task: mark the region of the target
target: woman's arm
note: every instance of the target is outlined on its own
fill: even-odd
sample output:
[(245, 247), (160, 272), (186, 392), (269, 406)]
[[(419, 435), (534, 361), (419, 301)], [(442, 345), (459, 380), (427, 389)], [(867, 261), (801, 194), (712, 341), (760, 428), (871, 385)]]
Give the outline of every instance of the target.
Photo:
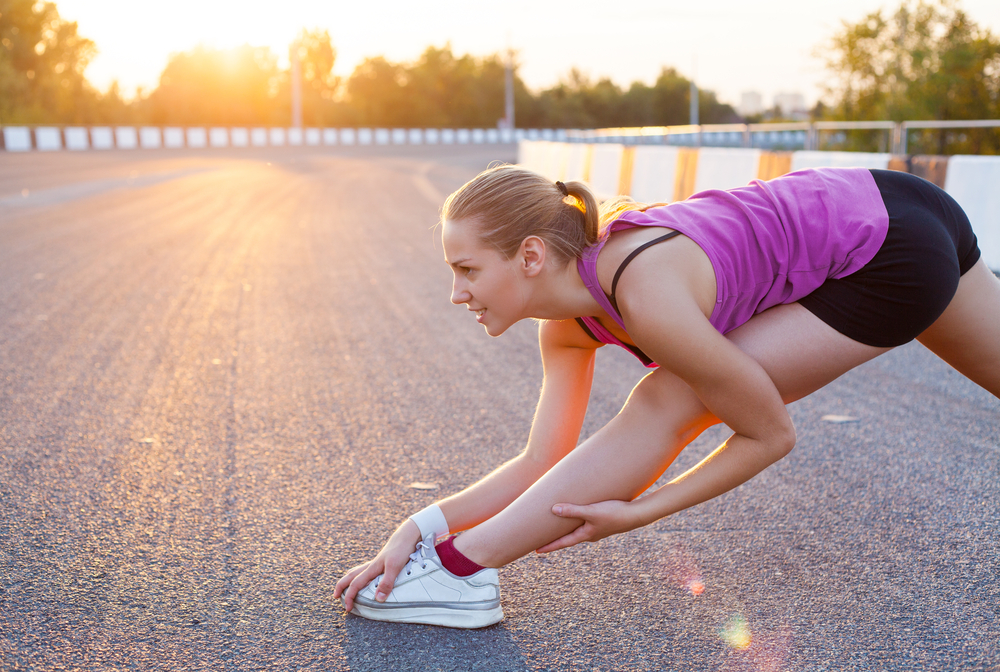
[[(552, 510), (556, 515), (585, 521), (577, 530), (538, 549), (545, 552), (637, 528), (720, 495), (745, 482), (787, 454), (795, 444), (795, 431), (779, 392), (760, 364), (715, 330), (693, 298), (693, 293), (685, 290), (683, 276), (676, 276), (656, 282), (645, 282), (649, 286), (672, 287), (671, 291), (650, 291), (641, 286), (618, 297), (630, 333), (638, 345), (662, 366), (686, 382), (710, 412), (733, 429), (734, 435), (699, 464), (653, 493), (633, 502), (607, 501), (588, 506), (556, 505)], [(642, 311), (629, 309), (629, 304), (642, 307)]]
[[(452, 532), (473, 527), (504, 509), (576, 446), (586, 412), (592, 383), (596, 343), (585, 334), (573, 320), (565, 321), (542, 321), (539, 326), (539, 338), (544, 375), (541, 393), (526, 448), (523, 452), (469, 487), (438, 502)], [(420, 533), (415, 524), (407, 518), (373, 560), (353, 568), (337, 583), (334, 596), (344, 595), (346, 609), (350, 610), (354, 595), (373, 579), (383, 573), (377, 599), (384, 599), (391, 591), (395, 579), (419, 540)]]

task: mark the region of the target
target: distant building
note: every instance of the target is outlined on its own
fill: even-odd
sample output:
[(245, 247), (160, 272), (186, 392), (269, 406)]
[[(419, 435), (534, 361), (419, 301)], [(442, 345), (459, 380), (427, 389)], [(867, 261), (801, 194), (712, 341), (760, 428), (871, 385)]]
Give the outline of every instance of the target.
[(797, 118), (807, 113), (806, 103), (803, 95), (799, 93), (779, 93), (774, 96), (774, 106), (780, 109), (782, 116), (786, 118)]
[(740, 115), (745, 117), (759, 115), (764, 111), (761, 93), (754, 91), (746, 91), (741, 94), (741, 101), (737, 110)]

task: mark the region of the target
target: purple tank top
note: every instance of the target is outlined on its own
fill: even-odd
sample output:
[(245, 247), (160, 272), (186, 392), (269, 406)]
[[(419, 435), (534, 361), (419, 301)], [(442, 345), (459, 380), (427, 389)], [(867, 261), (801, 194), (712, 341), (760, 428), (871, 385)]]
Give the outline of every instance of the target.
[[(829, 278), (841, 278), (856, 272), (873, 258), (885, 239), (889, 217), (876, 184), (868, 168), (824, 168), (798, 171), (766, 182), (757, 180), (740, 189), (702, 191), (681, 202), (646, 210), (625, 212), (608, 226), (598, 243), (585, 249), (578, 263), (579, 274), (596, 301), (624, 329), (624, 324), (597, 281), (596, 266), (598, 255), (612, 232), (643, 226), (672, 228), (691, 239), (706, 253), (714, 269), (717, 286), (716, 304), (709, 321), (723, 335), (747, 322), (754, 315), (776, 305), (792, 303), (811, 293)], [(582, 318), (597, 340), (626, 347), (593, 317)]]

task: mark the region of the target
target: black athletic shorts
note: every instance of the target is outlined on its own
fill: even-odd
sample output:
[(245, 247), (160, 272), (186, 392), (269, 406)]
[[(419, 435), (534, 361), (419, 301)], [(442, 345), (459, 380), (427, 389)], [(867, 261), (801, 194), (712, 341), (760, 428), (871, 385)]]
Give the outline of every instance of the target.
[(960, 276), (967, 272), (981, 258), (977, 240), (967, 216), (955, 200), (940, 188), (928, 181), (910, 174), (885, 170), (871, 170), (889, 215), (888, 229), (885, 241), (872, 260), (855, 273), (840, 279), (829, 279), (815, 291), (798, 302), (839, 332), (859, 342), (879, 347), (893, 347), (912, 341), (942, 314), (956, 292)]

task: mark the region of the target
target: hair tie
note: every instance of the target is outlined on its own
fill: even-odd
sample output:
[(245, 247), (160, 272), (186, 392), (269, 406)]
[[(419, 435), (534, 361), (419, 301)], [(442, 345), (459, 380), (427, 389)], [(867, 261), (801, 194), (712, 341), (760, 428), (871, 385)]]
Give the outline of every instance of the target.
[(568, 189), (565, 184), (561, 181), (555, 181), (555, 185), (564, 197), (569, 195)]

